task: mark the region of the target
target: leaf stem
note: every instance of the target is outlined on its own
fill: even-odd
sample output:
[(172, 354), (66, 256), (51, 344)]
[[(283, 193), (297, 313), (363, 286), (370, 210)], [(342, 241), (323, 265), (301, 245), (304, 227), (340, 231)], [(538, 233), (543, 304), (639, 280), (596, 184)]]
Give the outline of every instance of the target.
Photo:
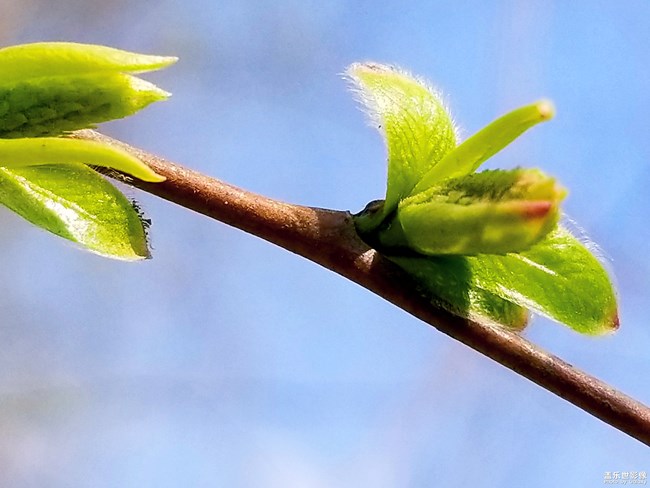
[(154, 184), (130, 179), (131, 184), (143, 190), (257, 236), (313, 261), (357, 283), (449, 336), (463, 343), (650, 447), (650, 408), (534, 345), (521, 336), (502, 328), (463, 319), (433, 305), (418, 294), (410, 276), (396, 265), (366, 245), (357, 235), (351, 214), (347, 212), (300, 206), (276, 201), (238, 188), (132, 147), (91, 130), (75, 132), (73, 137), (104, 142), (126, 150), (145, 162), (157, 173), (166, 177), (166, 181)]

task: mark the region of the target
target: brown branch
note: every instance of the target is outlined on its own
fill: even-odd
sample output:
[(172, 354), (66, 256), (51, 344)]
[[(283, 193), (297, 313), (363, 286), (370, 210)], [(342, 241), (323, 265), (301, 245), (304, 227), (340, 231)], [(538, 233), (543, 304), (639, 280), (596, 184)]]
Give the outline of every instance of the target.
[(102, 141), (121, 147), (133, 153), (167, 179), (164, 183), (154, 184), (132, 181), (133, 186), (255, 235), (315, 262), (357, 283), (441, 331), (552, 392), (607, 423), (650, 446), (650, 409), (641, 403), (617, 391), (605, 383), (586, 374), (560, 359), (542, 350), (519, 335), (501, 328), (466, 320), (434, 306), (414, 291), (414, 284), (405, 272), (361, 241), (356, 233), (351, 215), (346, 212), (299, 206), (275, 201), (243, 190), (175, 164), (92, 131), (78, 131), (77, 137)]

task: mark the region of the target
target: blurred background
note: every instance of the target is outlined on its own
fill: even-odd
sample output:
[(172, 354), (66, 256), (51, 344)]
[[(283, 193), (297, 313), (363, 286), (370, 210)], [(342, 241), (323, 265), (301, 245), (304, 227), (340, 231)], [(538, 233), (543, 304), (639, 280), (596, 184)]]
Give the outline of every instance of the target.
[[(130, 190), (152, 220), (153, 260), (136, 264), (113, 262), (82, 251), (30, 226), (6, 210), (0, 213), (0, 314), (0, 487), (214, 487), (367, 487), (601, 485), (606, 472), (650, 471), (648, 448), (336, 275), (279, 248), (136, 190)], [(130, 119), (102, 125), (103, 132), (242, 187), (288, 202), (355, 211), (385, 192), (385, 154), (380, 136), (368, 127), (339, 74), (353, 61), (371, 60), (398, 64), (432, 81), (442, 90), (465, 137), (512, 108), (546, 96), (556, 103), (557, 119), (534, 129), (492, 160), (490, 166), (541, 166), (571, 190), (565, 210), (599, 244), (616, 275), (620, 297), (621, 330), (605, 338), (584, 338), (560, 325), (537, 317), (525, 334), (532, 341), (642, 401), (650, 404), (650, 328), (648, 322), (650, 228), (647, 223), (650, 200), (650, 3), (642, 0), (621, 2), (499, 1), (436, 2), (280, 0), (276, 1), (0, 0), (0, 41), (2, 46), (48, 39), (100, 43), (140, 52), (180, 56), (177, 66), (144, 77), (174, 93), (174, 97)]]

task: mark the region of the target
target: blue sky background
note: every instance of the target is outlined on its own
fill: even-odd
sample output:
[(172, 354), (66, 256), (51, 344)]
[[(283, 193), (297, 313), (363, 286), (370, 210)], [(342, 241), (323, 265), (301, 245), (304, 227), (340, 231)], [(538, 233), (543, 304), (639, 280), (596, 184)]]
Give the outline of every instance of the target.
[[(79, 250), (32, 227), (6, 211), (0, 212), (0, 265), (4, 275), (0, 289), (0, 486), (46, 486), (413, 487), (436, 486), (599, 486), (606, 471), (650, 471), (648, 448), (336, 275), (265, 242), (132, 189), (153, 222), (154, 260), (136, 264), (115, 263)], [(0, 41), (5, 45), (42, 40), (65, 40), (107, 44), (135, 51), (180, 56), (177, 66), (146, 76), (175, 95), (129, 120), (105, 124), (104, 132), (242, 187), (293, 203), (358, 211), (369, 201), (384, 196), (385, 156), (380, 136), (368, 128), (339, 75), (351, 61), (370, 60), (399, 64), (439, 85), (466, 137), (509, 109), (546, 96), (556, 103), (557, 119), (530, 132), (492, 160), (490, 166), (540, 166), (572, 190), (564, 208), (602, 248), (616, 275), (620, 297), (621, 330), (615, 335), (595, 340), (538, 317), (526, 332), (528, 339), (642, 401), (650, 403), (649, 259), (650, 107), (650, 3), (643, 1), (607, 2), (396, 2), (288, 0), (258, 1), (0, 0)]]

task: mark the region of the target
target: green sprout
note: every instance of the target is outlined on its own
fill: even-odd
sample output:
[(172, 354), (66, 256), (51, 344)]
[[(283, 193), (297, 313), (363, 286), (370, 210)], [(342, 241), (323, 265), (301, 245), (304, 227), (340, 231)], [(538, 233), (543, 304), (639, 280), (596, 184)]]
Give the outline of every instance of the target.
[(131, 74), (163, 68), (175, 62), (176, 58), (137, 54), (102, 46), (70, 43), (46, 42), (0, 48), (0, 202), (34, 224), (98, 254), (122, 260), (136, 260), (149, 257), (145, 223), (131, 201), (103, 177), (86, 165), (111, 168), (148, 182), (159, 182), (165, 180), (141, 161), (123, 150), (106, 144), (64, 137), (74, 130), (92, 127), (99, 123), (131, 115), (150, 104), (167, 98), (169, 94), (154, 85)]
[(459, 145), (453, 123), (438, 93), (423, 81), (395, 68), (373, 63), (351, 65), (347, 72), (363, 106), (385, 137), (388, 155), (388, 174), (385, 200), (371, 203), (355, 217), (356, 228), (362, 238), (414, 277), (424, 295), (436, 304), (464, 317), (500, 324), (519, 331), (527, 324), (528, 309), (563, 323), (580, 333), (594, 335), (610, 332), (618, 327), (616, 296), (606, 271), (596, 257), (560, 224), (560, 204), (567, 193), (554, 179), (535, 169), (493, 170), (476, 173), (480, 165), (534, 125), (552, 118), (555, 110), (549, 101), (541, 101), (515, 110), (498, 119)]
[[(456, 129), (439, 94), (422, 80), (384, 64), (354, 64), (346, 71), (371, 119), (384, 133), (388, 155), (388, 174), (385, 200), (370, 204), (354, 218), (359, 236), (414, 277), (422, 294), (434, 303), (467, 318), (503, 325), (517, 331), (526, 326), (530, 309), (586, 334), (602, 334), (618, 328), (616, 296), (608, 276), (598, 259), (559, 223), (565, 191), (553, 178), (536, 169), (495, 170), (476, 172), (480, 165), (534, 125), (553, 117), (553, 104), (545, 100), (511, 111), (459, 145)], [(149, 257), (145, 222), (136, 205), (89, 165), (111, 168), (149, 183), (165, 180), (142, 161), (111, 145), (66, 137), (70, 132), (131, 115), (154, 102), (166, 99), (170, 94), (133, 75), (170, 66), (177, 58), (137, 54), (102, 46), (67, 43), (35, 43), (0, 49), (0, 203), (36, 225), (96, 253), (117, 259), (136, 260)]]

